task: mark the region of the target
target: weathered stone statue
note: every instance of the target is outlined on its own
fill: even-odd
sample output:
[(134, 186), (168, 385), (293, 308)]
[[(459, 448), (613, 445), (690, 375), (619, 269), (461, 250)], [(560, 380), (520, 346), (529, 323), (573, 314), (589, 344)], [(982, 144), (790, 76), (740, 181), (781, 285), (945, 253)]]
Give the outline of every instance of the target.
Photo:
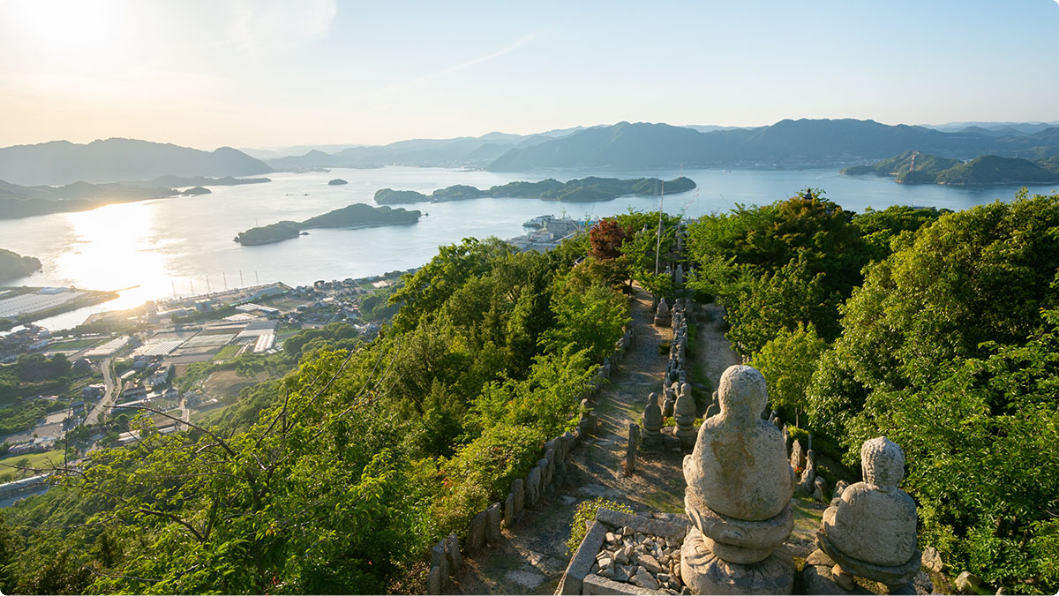
[(681, 440), (682, 445), (687, 449), (691, 449), (695, 444), (697, 434), (694, 426), (694, 422), (697, 412), (694, 398), (691, 393), (689, 385), (685, 384), (675, 403), (674, 414), (676, 425), (675, 436)]
[(671, 315), (670, 310), (664, 298), (661, 298), (658, 305), (654, 320), (654, 325), (660, 327), (666, 327), (670, 326), (671, 320)]
[(661, 442), (661, 431), (663, 424), (663, 419), (661, 411), (656, 401), (651, 401), (646, 406), (643, 413), (643, 443), (645, 447), (655, 447)]
[(664, 388), (664, 399), (661, 407), (663, 416), (674, 416), (674, 410), (677, 397), (677, 384), (674, 383)]
[(728, 368), (722, 377), (718, 394), (720, 413), (705, 421), (700, 429), (693, 453), (685, 458), (683, 467), (687, 486), (685, 498), (686, 510), (694, 525), (682, 548), (682, 579), (695, 594), (789, 594), (793, 587), (794, 566), (791, 558), (772, 552), (788, 538), (793, 527), (793, 518), (790, 506), (795, 480), (780, 430), (759, 416), (767, 402), (766, 382), (760, 372), (750, 366), (736, 365)]
[(818, 547), (837, 564), (832, 572), (838, 584), (848, 583), (848, 576), (859, 576), (883, 583), (892, 591), (904, 588), (920, 569), (921, 554), (917, 549), (917, 517), (915, 504), (911, 497), (898, 488), (904, 474), (905, 457), (900, 447), (884, 436), (864, 442), (861, 452), (863, 481), (845, 488), (834, 504), (825, 511), (817, 538)]

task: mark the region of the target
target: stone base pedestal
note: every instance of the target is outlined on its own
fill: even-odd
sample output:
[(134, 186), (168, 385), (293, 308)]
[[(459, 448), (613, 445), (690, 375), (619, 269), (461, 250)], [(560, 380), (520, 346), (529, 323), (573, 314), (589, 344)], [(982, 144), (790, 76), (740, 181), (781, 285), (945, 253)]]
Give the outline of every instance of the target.
[(695, 594), (791, 594), (794, 586), (794, 563), (778, 551), (758, 563), (746, 565), (730, 563), (719, 558), (707, 548), (702, 535), (697, 529), (693, 528), (687, 536), (681, 550), (681, 577), (685, 585)]
[(820, 550), (849, 574), (862, 577), (885, 584), (890, 594), (905, 593), (910, 583), (921, 568), (921, 553), (917, 548), (907, 563), (899, 566), (883, 566), (863, 561), (844, 553), (833, 545), (822, 531), (817, 531), (817, 544)]
[[(841, 596), (852, 595), (872, 596), (874, 593), (857, 584), (847, 588), (843, 587), (834, 572), (835, 563), (824, 551), (817, 549), (807, 558), (801, 576), (801, 592), (806, 594), (837, 595)], [(907, 582), (887, 588), (889, 594), (898, 595), (914, 595), (918, 593), (912, 582)]]

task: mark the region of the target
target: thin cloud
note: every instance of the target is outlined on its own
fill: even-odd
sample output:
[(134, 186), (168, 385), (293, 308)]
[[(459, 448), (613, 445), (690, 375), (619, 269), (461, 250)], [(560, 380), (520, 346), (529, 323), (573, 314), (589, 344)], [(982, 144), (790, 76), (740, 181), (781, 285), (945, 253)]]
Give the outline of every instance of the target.
[(518, 49), (534, 40), (537, 36), (537, 32), (531, 32), (514, 42), (493, 53), (483, 56), (431, 73), (380, 89), (377, 93), (382, 94), (403, 91), (427, 83), (442, 79), (471, 67), (500, 57)]
[(334, 21), (337, 9), (335, 0), (276, 0), (266, 1), (232, 0), (229, 4), (231, 19), (227, 37), (230, 44), (243, 53), (255, 55), (283, 49), (311, 40), (325, 37), (329, 32)]

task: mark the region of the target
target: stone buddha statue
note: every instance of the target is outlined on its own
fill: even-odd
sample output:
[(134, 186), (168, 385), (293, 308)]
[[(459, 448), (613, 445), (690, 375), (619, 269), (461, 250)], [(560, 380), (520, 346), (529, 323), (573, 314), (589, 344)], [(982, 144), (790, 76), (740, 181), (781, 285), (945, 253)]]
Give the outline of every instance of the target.
[(794, 470), (789, 465), (783, 436), (778, 428), (760, 417), (767, 403), (766, 382), (760, 372), (749, 366), (731, 366), (722, 375), (718, 393), (719, 413), (706, 420), (700, 427), (693, 452), (684, 459), (683, 469), (686, 481), (685, 508), (694, 525), (683, 546), (681, 568), (685, 583), (695, 594), (789, 594), (793, 587), (794, 566), (789, 557), (775, 551), (789, 536), (794, 525), (790, 502), (795, 486)]
[(685, 458), (683, 468), (688, 487), (686, 493), (718, 513), (743, 520), (753, 521), (770, 519), (780, 514), (788, 504), (794, 489), (795, 477), (788, 460), (782, 434), (775, 426), (759, 417), (767, 402), (766, 382), (760, 372), (750, 366), (732, 366), (723, 373), (718, 394), (719, 414), (703, 421), (692, 455)]
[(846, 574), (863, 577), (884, 583), (892, 589), (897, 589), (909, 581), (920, 568), (920, 554), (917, 548), (917, 517), (916, 506), (912, 498), (898, 487), (904, 476), (905, 456), (900, 447), (885, 437), (879, 437), (864, 442), (861, 451), (861, 459), (863, 480), (844, 489), (836, 503), (824, 512), (818, 538), (818, 545), (837, 565), (836, 575)]

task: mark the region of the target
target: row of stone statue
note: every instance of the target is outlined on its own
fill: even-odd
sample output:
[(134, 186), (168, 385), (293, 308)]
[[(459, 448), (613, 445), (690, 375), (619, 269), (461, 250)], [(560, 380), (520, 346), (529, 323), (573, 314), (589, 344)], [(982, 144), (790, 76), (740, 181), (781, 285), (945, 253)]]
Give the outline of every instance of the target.
[[(775, 424), (761, 418), (767, 404), (766, 382), (760, 372), (749, 366), (732, 366), (723, 374), (718, 391), (719, 414), (706, 419), (699, 429), (693, 452), (684, 458), (683, 469), (686, 482), (685, 509), (694, 526), (683, 543), (681, 568), (684, 583), (696, 594), (789, 594), (793, 590), (795, 569), (791, 557), (778, 549), (788, 538), (793, 528), (791, 498), (799, 482), (788, 458), (785, 437)], [(920, 566), (920, 554), (916, 547), (916, 505), (898, 486), (904, 474), (904, 455), (899, 446), (882, 436), (865, 442), (861, 451), (863, 481), (847, 487), (825, 512), (816, 540), (820, 550), (812, 555), (806, 569), (813, 582), (813, 593), (841, 593), (852, 588), (852, 577), (858, 576), (884, 583), (891, 593), (906, 593)], [(827, 562), (834, 564), (827, 574)]]

